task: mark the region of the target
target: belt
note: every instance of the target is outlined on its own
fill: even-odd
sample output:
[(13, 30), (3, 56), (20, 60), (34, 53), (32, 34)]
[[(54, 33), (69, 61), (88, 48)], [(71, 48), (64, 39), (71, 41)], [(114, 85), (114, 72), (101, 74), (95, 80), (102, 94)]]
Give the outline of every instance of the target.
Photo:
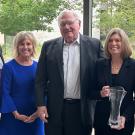
[(80, 99), (77, 99), (68, 98), (64, 99), (64, 102), (67, 103), (79, 103), (80, 101)]

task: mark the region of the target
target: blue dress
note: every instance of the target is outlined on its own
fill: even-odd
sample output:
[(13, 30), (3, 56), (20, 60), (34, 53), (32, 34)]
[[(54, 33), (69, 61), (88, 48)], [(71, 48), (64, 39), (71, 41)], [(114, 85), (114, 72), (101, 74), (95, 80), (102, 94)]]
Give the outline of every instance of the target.
[(17, 110), (20, 114), (24, 114), (28, 116), (34, 113), (36, 110), (35, 96), (34, 87), (35, 74), (37, 65), (37, 62), (33, 61), (33, 64), (30, 66), (23, 66), (17, 63), (16, 60), (13, 59), (4, 65), (2, 71), (2, 96), (1, 102), (0, 111), (2, 114), (2, 116), (0, 122), (0, 135), (44, 135), (44, 125), (42, 121), (38, 118), (33, 122), (31, 123), (25, 123), (19, 120), (15, 119), (12, 113), (13, 111)]

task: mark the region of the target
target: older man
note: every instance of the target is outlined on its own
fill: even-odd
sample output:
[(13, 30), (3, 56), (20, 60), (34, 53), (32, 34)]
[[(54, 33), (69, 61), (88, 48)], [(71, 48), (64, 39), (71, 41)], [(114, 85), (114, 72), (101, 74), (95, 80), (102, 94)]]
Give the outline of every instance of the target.
[(44, 43), (41, 53), (37, 69), (36, 86), (37, 103), (38, 109), (38, 114), (41, 119), (46, 122), (45, 127), (46, 135), (89, 135), (91, 130), (91, 126), (89, 116), (87, 98), (87, 93), (93, 89), (93, 84), (95, 61), (99, 58), (104, 56), (104, 54), (99, 40), (91, 38), (84, 36), (79, 33), (80, 27), (81, 22), (78, 16), (74, 11), (69, 10), (65, 10), (60, 13), (58, 18), (58, 22), (60, 30), (62, 37), (51, 40)]

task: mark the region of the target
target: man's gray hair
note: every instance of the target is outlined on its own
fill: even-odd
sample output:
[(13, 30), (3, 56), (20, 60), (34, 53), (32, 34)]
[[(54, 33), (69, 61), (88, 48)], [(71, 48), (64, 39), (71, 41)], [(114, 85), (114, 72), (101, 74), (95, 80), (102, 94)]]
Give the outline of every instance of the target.
[(58, 17), (58, 25), (60, 25), (61, 18), (66, 14), (68, 13), (73, 14), (77, 21), (78, 20), (80, 24), (81, 22), (80, 17), (78, 15), (74, 10), (70, 10), (66, 9), (67, 10), (63, 10), (62, 13), (61, 11)]

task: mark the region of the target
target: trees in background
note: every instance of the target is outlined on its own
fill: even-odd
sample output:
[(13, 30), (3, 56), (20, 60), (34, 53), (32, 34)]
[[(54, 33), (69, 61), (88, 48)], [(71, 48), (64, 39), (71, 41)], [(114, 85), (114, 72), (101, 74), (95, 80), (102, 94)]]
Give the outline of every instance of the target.
[[(8, 35), (14, 35), (18, 32), (24, 30), (32, 31), (35, 30), (51, 31), (52, 30), (51, 23), (57, 16), (59, 12), (65, 8), (82, 10), (83, 0), (0, 0), (0, 32), (5, 34)], [(129, 35), (130, 36), (134, 38), (135, 36), (135, 0), (93, 0), (93, 3), (94, 7), (98, 7), (97, 9), (98, 13), (96, 22), (94, 22), (100, 29), (103, 35), (109, 31), (112, 27), (120, 27), (124, 29)]]
[(98, 6), (97, 11), (98, 11), (98, 15), (97, 17), (99, 18), (97, 22), (96, 21), (98, 28), (99, 26), (102, 35), (103, 35), (108, 32), (111, 28), (115, 27), (119, 27), (123, 29), (128, 33), (129, 37), (134, 38), (135, 38), (135, 6), (135, 0), (93, 0), (94, 4), (94, 6)]
[(51, 31), (52, 27), (51, 28), (51, 23), (56, 16), (57, 16), (59, 12), (65, 8), (78, 8), (81, 2), (80, 1), (70, 0), (0, 0), (0, 32), (7, 35), (14, 35), (18, 32), (24, 30), (32, 31), (35, 30), (40, 30), (47, 31), (45, 30)]
[[(32, 31), (35, 30), (51, 31), (52, 30), (51, 23), (57, 16), (59, 12), (65, 8), (73, 9), (82, 10), (83, 0), (0, 0), (0, 32), (5, 34), (8, 35), (14, 35), (18, 32), (24, 30)], [(94, 22), (94, 25), (99, 28), (101, 32), (101, 36), (106, 34), (112, 27), (120, 27), (126, 31), (130, 37), (135, 38), (135, 0), (93, 0), (93, 6), (99, 8), (97, 8), (98, 14), (96, 17), (96, 22)]]
[[(2, 45), (4, 57), (5, 59), (9, 59), (12, 55), (12, 43), (13, 37), (17, 32), (22, 31), (32, 31), (36, 30), (49, 31), (53, 30), (51, 23), (56, 18), (60, 11), (66, 8), (69, 9), (75, 9), (80, 10), (81, 7), (82, 9), (82, 0), (0, 0), (0, 31), (3, 35), (4, 33), (4, 45)], [(37, 46), (40, 48), (41, 48), (41, 46)]]

